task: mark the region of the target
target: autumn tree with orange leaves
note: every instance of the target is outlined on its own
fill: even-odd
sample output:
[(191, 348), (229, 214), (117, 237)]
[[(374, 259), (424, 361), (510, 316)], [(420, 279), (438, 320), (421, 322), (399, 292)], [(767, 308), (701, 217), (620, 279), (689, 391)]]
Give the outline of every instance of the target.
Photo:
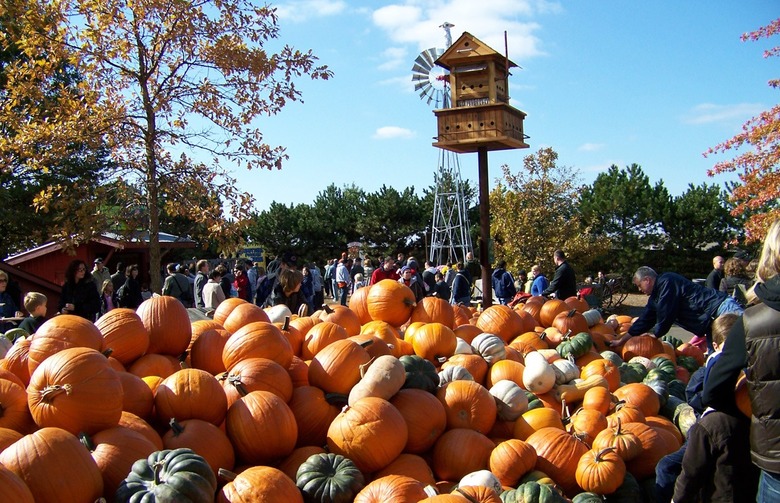
[[(705, 156), (740, 150), (740, 153), (730, 160), (719, 162), (707, 172), (710, 177), (723, 173), (737, 172), (741, 183), (731, 185), (730, 201), (734, 204), (732, 215), (746, 218), (745, 229), (747, 242), (753, 242), (763, 239), (770, 224), (776, 219), (780, 218), (780, 104), (747, 121), (739, 134), (705, 152)], [(780, 18), (753, 32), (744, 34), (741, 39), (754, 41), (780, 34)], [(780, 56), (780, 45), (764, 51), (764, 58)], [(780, 79), (771, 79), (768, 84), (773, 88), (780, 89)]]
[[(214, 242), (237, 247), (245, 230), (253, 200), (251, 194), (239, 191), (231, 174), (233, 167), (278, 169), (286, 158), (285, 148), (266, 143), (258, 119), (277, 114), (290, 102), (302, 100), (296, 82), (299, 78), (328, 79), (333, 73), (309, 51), (301, 51), (276, 41), (280, 35), (275, 8), (249, 0), (87, 0), (7, 0), (0, 4), (0, 16), (13, 22), (14, 39), (2, 39), (24, 55), (3, 68), (6, 85), (0, 98), (0, 125), (13, 125), (12, 132), (0, 127), (0, 162), (3, 175), (14, 176), (9, 170), (42, 170), (55, 165), (74, 142), (107, 148), (116, 169), (109, 174), (117, 188), (99, 211), (74, 215), (61, 237), (79, 233), (86, 240), (100, 228), (92, 217), (105, 210), (128, 229), (148, 232), (152, 290), (160, 292), (160, 216), (185, 217), (208, 231)], [(42, 190), (36, 202), (38, 211), (57, 211), (70, 216), (69, 200), (57, 186)], [(77, 83), (64, 87), (54, 78), (61, 62), (66, 62), (79, 77)]]

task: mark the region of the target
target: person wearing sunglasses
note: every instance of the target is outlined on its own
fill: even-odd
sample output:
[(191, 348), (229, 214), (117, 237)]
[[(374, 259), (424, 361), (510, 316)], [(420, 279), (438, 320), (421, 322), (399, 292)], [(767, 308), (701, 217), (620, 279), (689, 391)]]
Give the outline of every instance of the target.
[(60, 314), (70, 314), (80, 316), (90, 321), (94, 322), (100, 310), (101, 304), (100, 297), (94, 283), (92, 276), (88, 270), (84, 261), (79, 259), (74, 259), (68, 266), (65, 272), (65, 282), (62, 287), (62, 291), (58, 306), (58, 310)]

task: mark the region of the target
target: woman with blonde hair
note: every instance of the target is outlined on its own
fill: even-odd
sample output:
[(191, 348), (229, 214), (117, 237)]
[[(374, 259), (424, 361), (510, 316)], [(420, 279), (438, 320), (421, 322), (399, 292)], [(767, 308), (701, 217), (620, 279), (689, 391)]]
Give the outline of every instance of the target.
[(712, 368), (707, 378), (702, 399), (704, 404), (721, 411), (739, 414), (734, 398), (734, 389), (740, 372), (744, 367), (752, 409), (750, 432), (750, 446), (752, 462), (762, 471), (756, 501), (761, 502), (780, 501), (780, 402), (777, 398), (780, 394), (780, 218), (771, 224), (764, 242), (756, 273), (756, 282), (748, 297), (755, 296), (759, 303), (748, 308), (734, 326), (725, 342), (722, 355)]

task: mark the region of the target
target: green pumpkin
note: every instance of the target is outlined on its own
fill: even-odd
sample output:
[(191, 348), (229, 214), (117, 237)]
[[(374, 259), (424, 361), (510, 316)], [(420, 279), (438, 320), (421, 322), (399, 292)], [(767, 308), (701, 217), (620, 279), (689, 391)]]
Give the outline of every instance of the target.
[(30, 335), (26, 330), (16, 327), (18, 328), (13, 328), (5, 332), (4, 335), (9, 341), (14, 342), (18, 339), (24, 337), (29, 337)]
[(584, 355), (590, 351), (593, 346), (593, 342), (589, 333), (585, 332), (581, 332), (572, 337), (564, 337), (556, 349), (563, 359), (571, 357), (576, 359)]
[(668, 334), (663, 336), (659, 339), (663, 342), (667, 342), (672, 345), (672, 347), (676, 349), (677, 348), (684, 343), (683, 342), (682, 340), (674, 336)]
[(667, 358), (661, 357), (656, 357), (651, 360), (656, 365), (656, 369), (663, 370), (671, 375), (675, 375), (676, 370), (676, 366), (674, 362)]
[(117, 490), (115, 500), (119, 503), (142, 501), (153, 503), (210, 503), (214, 501), (217, 484), (216, 476), (205, 459), (190, 449), (181, 448), (179, 449), (156, 451), (147, 458), (136, 461), (133, 465), (130, 473)]
[(615, 492), (605, 496), (604, 501), (607, 503), (637, 503), (643, 501), (643, 492), (639, 484), (634, 476), (627, 472), (621, 485)]
[(659, 399), (662, 408), (666, 403), (669, 397), (668, 389), (667, 384), (664, 380), (656, 379), (651, 380), (646, 379), (642, 382), (650, 387), (655, 392)]
[(591, 492), (583, 492), (578, 494), (572, 498), (572, 503), (603, 503), (604, 500), (602, 496)]
[(686, 393), (686, 384), (678, 379), (673, 379), (667, 383), (667, 385), (670, 396), (674, 396), (683, 400), (687, 400)]
[(621, 378), (620, 379), (622, 383), (627, 384), (635, 383), (639, 383), (643, 380), (643, 375), (633, 366), (627, 363), (623, 363), (618, 367)]
[(330, 453), (322, 453), (310, 456), (299, 468), (296, 474), (296, 485), (301, 490), (305, 503), (350, 503), (360, 490), (365, 486), (364, 476), (351, 460), (341, 455)]
[(689, 371), (692, 375), (700, 366), (694, 357), (682, 355), (677, 358), (677, 365), (682, 367)]
[(563, 503), (567, 500), (557, 491), (553, 487), (549, 485), (531, 481), (520, 485), (515, 489), (504, 491), (500, 496), (501, 501), (505, 503)]
[(527, 410), (530, 410), (538, 408), (543, 408), (545, 405), (535, 394), (527, 390), (524, 390), (526, 396), (528, 400), (528, 406)]
[(412, 388), (424, 390), (434, 394), (439, 386), (440, 378), (436, 369), (431, 362), (417, 355), (403, 355), (399, 359), (405, 369), (405, 380), (403, 388)]
[(648, 371), (647, 367), (641, 363), (637, 362), (633, 362), (635, 363), (628, 363), (628, 365), (632, 367), (640, 376), (640, 381), (645, 377)]
[(650, 381), (659, 380), (667, 383), (674, 379), (676, 376), (658, 368), (654, 368), (649, 370), (642, 381), (646, 383)]

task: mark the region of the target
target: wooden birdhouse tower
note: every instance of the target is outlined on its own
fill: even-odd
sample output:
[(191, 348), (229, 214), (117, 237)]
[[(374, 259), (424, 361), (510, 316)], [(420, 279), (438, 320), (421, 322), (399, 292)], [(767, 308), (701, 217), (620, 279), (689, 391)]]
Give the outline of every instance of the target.
[(437, 118), (438, 136), (434, 146), (459, 153), (476, 152), (484, 147), (487, 151), (526, 148), (530, 146), (523, 141), (528, 137), (522, 132), (525, 113), (509, 105), (509, 90), (508, 85), (509, 69), (518, 66), (469, 33), (465, 32), (434, 63), (449, 71), (449, 87), (451, 91), (451, 107), (434, 111)]

